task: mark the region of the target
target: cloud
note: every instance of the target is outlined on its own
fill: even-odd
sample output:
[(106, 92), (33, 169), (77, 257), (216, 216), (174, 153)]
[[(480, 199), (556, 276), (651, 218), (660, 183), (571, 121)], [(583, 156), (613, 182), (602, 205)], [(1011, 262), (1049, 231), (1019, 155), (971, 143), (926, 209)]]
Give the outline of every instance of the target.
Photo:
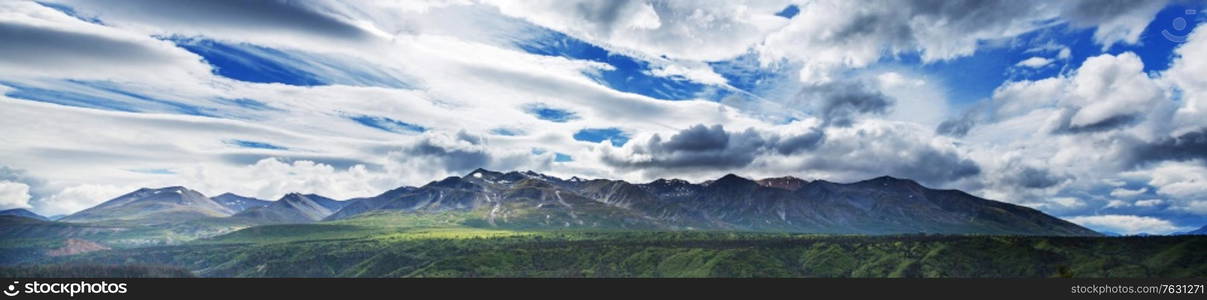
[(29, 201), (30, 197), (29, 192), (29, 186), (22, 183), (0, 180), (0, 209), (25, 208), (30, 208)]
[(1143, 70), (1143, 63), (1138, 56), (1131, 52), (1126, 52), (1115, 56), (1104, 55), (1088, 58), (1077, 71), (1077, 75), (1071, 78), (1070, 97), (1066, 100), (1068, 105), (1077, 107), (1069, 122), (1070, 127), (1090, 127), (1100, 124), (1111, 122), (1117, 118), (1140, 114), (1164, 97), (1163, 90)]
[(64, 0), (55, 2), (68, 5), (78, 12), (100, 20), (114, 26), (143, 31), (153, 34), (178, 34), (188, 36), (206, 36), (220, 39), (240, 41), (254, 40), (260, 42), (269, 41), (277, 43), (286, 41), (296, 42), (299, 37), (316, 38), (330, 42), (354, 42), (368, 40), (378, 34), (371, 26), (356, 24), (347, 16), (350, 12), (342, 11), (335, 5), (326, 5), (322, 2), (304, 2), (261, 0), (248, 1), (232, 0), (198, 1), (179, 0), (167, 1), (146, 0), (128, 1), (88, 1)]
[(722, 125), (705, 126), (695, 125), (679, 132), (664, 140), (658, 133), (643, 142), (631, 143), (633, 146), (625, 146), (626, 153), (610, 153), (604, 155), (604, 162), (611, 165), (625, 168), (684, 169), (729, 169), (743, 167), (751, 163), (759, 152), (763, 152), (769, 142), (753, 129), (732, 133), (725, 131)]
[(967, 134), (976, 125), (989, 122), (999, 122), (1012, 119), (1042, 110), (1052, 111), (1045, 123), (1048, 132), (1059, 134), (1075, 134), (1096, 133), (1131, 127), (1145, 120), (1151, 114), (1161, 113), (1168, 104), (1165, 91), (1158, 82), (1143, 71), (1144, 64), (1137, 55), (1131, 52), (1125, 52), (1117, 55), (1106, 54), (1088, 58), (1080, 67), (1070, 74), (1032, 81), (1028, 80), (1004, 83), (995, 90), (989, 102), (971, 108), (961, 115), (943, 122), (935, 131), (942, 134), (959, 137)]
[(55, 194), (41, 201), (37, 211), (45, 215), (70, 214), (96, 205), (119, 196), (133, 191), (138, 188), (132, 187), (122, 187), (111, 185), (89, 184), (85, 184), (67, 187)]
[(482, 167), (498, 170), (516, 170), (525, 167), (529, 169), (543, 169), (540, 164), (547, 164), (549, 160), (533, 157), (527, 149), (519, 149), (519, 151), (504, 151), (490, 146), (490, 137), (481, 135), (474, 135), (462, 130), (453, 135), (440, 133), (424, 135), (420, 140), (409, 146), (404, 147), (396, 154), (391, 154), (391, 159), (407, 161), (411, 164), (417, 164), (425, 169), (457, 173), (461, 173)]
[(578, 1), (548, 0), (526, 1), (488, 1), (506, 15), (517, 17), (545, 27), (560, 31), (595, 44), (641, 53), (645, 57), (659, 57), (663, 55), (676, 59), (715, 61), (731, 58), (744, 53), (752, 46), (762, 40), (765, 34), (785, 24), (787, 20), (773, 15), (779, 10), (784, 8), (788, 3), (750, 3), (728, 2), (700, 3), (672, 1)]
[[(209, 193), (234, 192), (272, 199), (290, 191), (315, 192), (339, 198), (369, 195), (483, 167), (495, 169), (530, 169), (555, 174), (643, 180), (653, 177), (714, 178), (721, 172), (852, 181), (882, 175), (913, 178), (932, 187), (957, 188), (981, 196), (1029, 205), (1062, 215), (1081, 215), (1120, 199), (1108, 197), (1114, 189), (1147, 187), (1163, 204), (1115, 208), (1117, 213), (1195, 214), (1202, 196), (1194, 184), (1202, 162), (1194, 144), (1207, 126), (1203, 29), (1177, 48), (1169, 71), (1148, 73), (1139, 56), (1115, 49), (1050, 78), (1002, 83), (989, 100), (971, 104), (944, 95), (954, 88), (933, 74), (929, 64), (964, 57), (997, 58), (995, 49), (1014, 48), (1031, 33), (1094, 27), (1094, 41), (1074, 40), (1028, 46), (1041, 51), (1004, 61), (1004, 68), (1032, 56), (1049, 60), (1046, 66), (1081, 63), (1070, 46), (1133, 44), (1140, 54), (1150, 50), (1135, 39), (1162, 2), (1139, 3), (975, 1), (800, 2), (792, 19), (776, 16), (789, 2), (553, 1), (285, 1), (62, 1), (46, 6), (31, 2), (4, 3), (0, 23), (10, 55), (0, 56), (0, 126), (6, 129), (0, 162), (29, 173), (0, 179), (28, 185), (29, 204), (37, 210), (69, 212), (143, 186), (185, 185)], [(601, 57), (533, 54), (523, 44), (557, 34), (601, 52)], [(625, 135), (629, 143), (583, 143), (574, 137), (585, 129), (607, 129), (597, 136)], [(237, 69), (282, 71), (284, 77), (237, 76)], [(599, 74), (623, 69), (639, 80), (619, 76), (601, 81)], [(671, 102), (645, 95), (678, 95)], [(970, 108), (950, 114), (948, 106)], [(228, 55), (211, 53), (232, 46)]]
[(1071, 6), (1065, 10), (1065, 16), (1074, 26), (1085, 27), (1095, 26), (1094, 40), (1106, 49), (1117, 43), (1136, 43), (1144, 29), (1150, 22), (1159, 10), (1165, 7), (1167, 1), (1089, 0), (1091, 1), (1074, 1)]
[(1156, 162), (1165, 161), (1176, 161), (1207, 160), (1207, 127), (1198, 130), (1189, 132), (1176, 136), (1164, 136), (1150, 143), (1141, 143), (1135, 146), (1131, 153), (1130, 161), (1132, 165), (1139, 165)]
[(1134, 205), (1140, 207), (1152, 207), (1161, 205), (1165, 203), (1163, 200), (1159, 199), (1148, 199), (1144, 200), (1140, 200), (1135, 202)]
[(1127, 202), (1120, 200), (1111, 200), (1103, 207), (1108, 208), (1120, 208), (1130, 206), (1131, 204)]
[(855, 180), (884, 175), (889, 175), (914, 179), (928, 184), (939, 185), (978, 175), (981, 169), (975, 162), (962, 156), (948, 144), (935, 140), (916, 127), (869, 121), (854, 124), (850, 127), (821, 127), (817, 125), (791, 124), (775, 129), (749, 129), (727, 132), (722, 125), (707, 126), (697, 125), (682, 130), (665, 139), (659, 134), (637, 139), (619, 149), (602, 149), (602, 160), (605, 164), (624, 169), (639, 170), (652, 176), (680, 174), (689, 170), (718, 172), (740, 170), (750, 174), (798, 174), (803, 176), (829, 178), (839, 180)]
[(1154, 187), (1158, 194), (1171, 196), (1183, 199), (1204, 199), (1207, 195), (1207, 176), (1207, 167), (1197, 164), (1191, 164), (1171, 162), (1166, 162), (1158, 165), (1149, 172), (1152, 179), (1147, 183)]
[(836, 126), (849, 126), (861, 115), (870, 115), (885, 114), (893, 103), (893, 99), (861, 82), (847, 82), (834, 82), (812, 85), (807, 85), (798, 92), (795, 99), (788, 104), (795, 106), (809, 107), (811, 111), (822, 119), (826, 124)]
[(32, 2), (4, 2), (0, 7), (7, 12), (0, 15), (0, 39), (8, 41), (19, 41), (0, 44), (0, 67), (5, 68), (4, 77), (33, 77), (40, 78), (51, 77), (76, 79), (137, 81), (170, 79), (185, 80), (208, 74), (210, 68), (200, 62), (200, 57), (175, 47), (171, 43), (136, 34), (82, 21), (58, 11)]
[(1011, 177), (1015, 182), (1013, 183), (1026, 188), (1046, 188), (1054, 186), (1066, 180), (1066, 178), (1059, 177), (1052, 174), (1049, 170), (1032, 167), (1021, 167), (1015, 176)]
[(846, 68), (861, 68), (878, 61), (882, 56), (902, 53), (919, 52), (925, 62), (944, 60), (975, 54), (981, 42), (1005, 39), (1045, 27), (1068, 23), (1078, 27), (1096, 26), (1095, 41), (1106, 46), (1121, 42), (1136, 43), (1139, 34), (1165, 2), (1156, 1), (1139, 4), (1114, 1), (1100, 7), (1098, 1), (1075, 1), (1056, 3), (1041, 1), (945, 1), (918, 0), (881, 2), (817, 1), (801, 6), (801, 13), (782, 29), (771, 33), (757, 49), (765, 61), (789, 60), (804, 62), (800, 77), (803, 82), (825, 82)]
[(1054, 62), (1050, 59), (1041, 57), (1032, 57), (1021, 61), (1016, 64), (1016, 66), (1032, 68), (1040, 68), (1048, 65)]
[(1143, 188), (1132, 190), (1121, 188), (1116, 188), (1110, 192), (1111, 197), (1124, 198), (1133, 198), (1148, 192), (1148, 188)]
[(1182, 92), (1182, 105), (1178, 107), (1171, 121), (1174, 129), (1187, 129), (1197, 127), (1207, 126), (1207, 57), (1200, 53), (1207, 53), (1207, 26), (1199, 26), (1187, 37), (1187, 42), (1182, 44), (1175, 50), (1174, 59), (1169, 69), (1162, 76), (1176, 85)]
[(1134, 234), (1146, 233), (1151, 234), (1165, 234), (1184, 230), (1187, 228), (1176, 226), (1169, 221), (1163, 219), (1152, 217), (1129, 215), (1098, 215), (1094, 216), (1081, 216), (1066, 218), (1068, 221), (1100, 231), (1106, 231), (1129, 235)]

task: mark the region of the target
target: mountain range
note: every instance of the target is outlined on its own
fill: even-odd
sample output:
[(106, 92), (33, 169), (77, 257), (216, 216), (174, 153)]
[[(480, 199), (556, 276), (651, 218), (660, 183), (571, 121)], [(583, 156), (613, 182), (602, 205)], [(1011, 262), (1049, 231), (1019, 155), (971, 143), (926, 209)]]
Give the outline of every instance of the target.
[(35, 213), (26, 209), (21, 208), (12, 209), (4, 210), (0, 211), (0, 216), (15, 216), (28, 218), (43, 221), (49, 221), (50, 219), (44, 216)]
[(563, 179), (534, 172), (500, 172), (478, 169), (463, 176), (452, 176), (417, 187), (399, 187), (376, 196), (339, 201), (317, 195), (292, 193), (273, 202), (230, 194), (209, 198), (196, 191), (179, 186), (155, 189), (144, 188), (65, 217), (61, 221), (73, 223), (168, 224), (200, 220), (246, 224), (302, 223), (339, 220), (386, 212), (422, 214), (431, 213), (459, 213), (467, 216), (466, 225), (508, 228), (571, 228), (804, 232), (836, 234), (997, 234), (1094, 236), (1096, 232), (1030, 208), (979, 198), (961, 191), (930, 189), (912, 180), (885, 176), (852, 183), (835, 183), (822, 180), (810, 181), (792, 177), (783, 177), (754, 180), (730, 174), (714, 180), (696, 183), (675, 179), (660, 179), (647, 183), (635, 184), (620, 180), (570, 178)]

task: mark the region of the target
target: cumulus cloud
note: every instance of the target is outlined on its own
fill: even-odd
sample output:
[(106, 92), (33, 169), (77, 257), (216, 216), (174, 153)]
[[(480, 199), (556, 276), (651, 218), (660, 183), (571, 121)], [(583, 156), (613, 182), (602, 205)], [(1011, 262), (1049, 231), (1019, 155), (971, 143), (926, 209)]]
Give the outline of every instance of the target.
[(120, 186), (101, 184), (82, 184), (64, 188), (57, 193), (48, 197), (41, 201), (41, 205), (36, 210), (45, 215), (70, 214), (96, 205), (130, 192), (134, 191), (138, 187), (128, 186)]
[(1130, 215), (1097, 215), (1095, 216), (1081, 216), (1066, 218), (1068, 221), (1100, 231), (1106, 231), (1128, 235), (1144, 233), (1153, 234), (1165, 234), (1187, 229), (1175, 225), (1169, 221), (1160, 218)]
[(705, 126), (695, 125), (672, 135), (665, 140), (657, 133), (646, 140), (626, 145), (623, 152), (606, 152), (603, 158), (605, 163), (624, 168), (673, 169), (732, 169), (748, 166), (760, 153), (770, 149), (777, 149), (777, 151), (794, 152), (799, 149), (810, 147), (821, 138), (820, 134), (813, 136), (791, 136), (786, 138), (783, 144), (771, 143), (759, 132), (753, 129), (737, 132), (726, 132), (722, 125)]
[[(530, 169), (557, 174), (642, 180), (654, 177), (715, 178), (720, 172), (851, 181), (882, 175), (912, 178), (934, 187), (959, 188), (980, 196), (1020, 203), (1063, 215), (1078, 215), (1113, 204), (1112, 212), (1203, 214), (1200, 141), (1207, 124), (1206, 73), (1207, 32), (1200, 27), (1176, 52), (1169, 71), (1147, 73), (1137, 54), (1112, 51), (1050, 78), (1002, 83), (990, 97), (963, 112), (949, 113), (947, 108), (965, 105), (944, 95), (951, 85), (927, 76), (929, 63), (982, 54), (985, 48), (1014, 43), (1021, 34), (1063, 25), (1094, 29), (1094, 40), (1035, 46), (1024, 66), (1077, 65), (1071, 43), (1133, 44), (1162, 2), (1042, 1), (814, 1), (797, 4), (801, 13), (791, 18), (776, 16), (789, 2), (567, 1), (62, 1), (0, 3), (0, 38), (22, 42), (0, 44), (0, 128), (5, 128), (0, 164), (29, 172), (0, 179), (27, 186), (28, 204), (41, 213), (68, 213), (144, 186), (184, 185), (209, 193), (233, 192), (271, 199), (287, 192), (314, 192), (338, 198), (365, 196), (482, 167), (497, 169)], [(626, 55), (646, 65), (630, 72), (692, 80), (724, 98), (719, 101), (666, 101), (610, 88), (593, 75), (629, 66), (529, 53), (517, 45), (551, 32), (565, 34), (607, 50), (603, 55)], [(256, 58), (309, 72), (331, 84), (312, 86), (244, 82), (213, 73), (219, 60), (206, 61), (172, 43), (183, 40), (212, 42), (257, 49)], [(614, 128), (633, 136), (624, 146), (580, 143), (572, 135), (586, 128)], [(383, 130), (378, 122), (413, 125), (421, 130)], [(379, 77), (396, 78), (401, 84), (361, 84)], [(899, 61), (894, 56), (921, 56), (921, 63)], [(1143, 187), (1149, 191), (1130, 197), (1119, 197)], [(573, 161), (556, 161), (557, 153), (573, 157)]]
[(1207, 127), (1175, 136), (1165, 136), (1149, 143), (1140, 143), (1132, 150), (1130, 161), (1133, 165), (1137, 165), (1170, 160), (1174, 161), (1207, 160)]
[(974, 54), (980, 42), (1007, 38), (1048, 26), (1069, 22), (1078, 27), (1096, 26), (1095, 40), (1106, 47), (1119, 42), (1136, 43), (1139, 34), (1165, 2), (1159, 1), (1138, 4), (1117, 0), (1102, 6), (1098, 1), (1076, 1), (1056, 3), (1041, 1), (942, 1), (919, 0), (903, 2), (876, 3), (841, 1), (815, 1), (802, 6), (801, 13), (782, 29), (771, 33), (758, 48), (766, 61), (785, 59), (806, 62), (799, 75), (804, 82), (826, 82), (837, 72), (847, 68), (860, 68), (875, 62), (883, 55), (919, 51), (925, 61), (943, 60)]
[(1095, 26), (1094, 39), (1106, 49), (1117, 43), (1136, 43), (1144, 29), (1159, 10), (1164, 7), (1167, 1), (1143, 1), (1108, 0), (1104, 1), (1075, 1), (1065, 11), (1065, 16), (1075, 26), (1086, 27)]
[(798, 92), (795, 100), (789, 103), (790, 105), (808, 107), (810, 111), (821, 118), (827, 125), (840, 126), (849, 126), (861, 115), (868, 115), (885, 114), (890, 108), (893, 103), (892, 99), (881, 92), (861, 82), (832, 82), (805, 86)]
[(0, 209), (25, 208), (31, 207), (28, 202), (30, 198), (29, 191), (29, 186), (22, 183), (7, 181), (0, 181)]
[(1151, 170), (1151, 179), (1148, 184), (1155, 187), (1158, 194), (1171, 196), (1184, 199), (1201, 199), (1207, 196), (1207, 175), (1207, 167), (1199, 164), (1191, 164), (1171, 162), (1167, 162), (1159, 165)]
[(1077, 134), (1101, 132), (1131, 127), (1153, 114), (1163, 112), (1162, 107), (1168, 105), (1165, 89), (1153, 78), (1143, 71), (1144, 64), (1137, 55), (1131, 52), (1125, 52), (1118, 55), (1106, 54), (1089, 58), (1072, 74), (1031, 81), (1007, 82), (995, 89), (990, 102), (968, 109), (964, 114), (941, 123), (935, 130), (944, 135), (963, 136), (979, 123), (1004, 121), (1026, 115), (1044, 109), (1050, 109), (1052, 113), (1046, 117), (1045, 124), (1048, 132), (1060, 134)]
[(950, 145), (911, 126), (898, 126), (893, 123), (873, 122), (862, 122), (849, 127), (830, 127), (793, 125), (773, 132), (751, 128), (738, 131), (727, 131), (720, 125), (707, 126), (697, 125), (678, 132), (667, 140), (656, 134), (644, 140), (638, 139), (617, 150), (605, 149), (602, 159), (606, 163), (615, 167), (638, 169), (654, 175), (673, 174), (672, 170), (710, 169), (715, 170), (742, 170), (746, 173), (761, 174), (796, 174), (808, 177), (821, 177), (840, 180), (855, 180), (884, 175), (912, 178), (928, 184), (940, 185), (980, 174), (980, 168), (975, 162), (963, 156)]

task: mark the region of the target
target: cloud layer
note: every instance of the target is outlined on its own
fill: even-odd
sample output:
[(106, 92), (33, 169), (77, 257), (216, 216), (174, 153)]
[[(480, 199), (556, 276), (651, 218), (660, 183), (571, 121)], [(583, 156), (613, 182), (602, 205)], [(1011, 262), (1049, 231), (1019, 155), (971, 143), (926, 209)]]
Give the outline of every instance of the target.
[[(957, 188), (983, 197), (1030, 206), (1104, 231), (1163, 233), (1200, 224), (1206, 215), (1207, 133), (1207, 33), (1192, 16), (1185, 30), (1166, 26), (1178, 13), (1203, 4), (1155, 1), (745, 1), (696, 3), (675, 1), (88, 1), (60, 0), (43, 2), (11, 1), (0, 6), (0, 129), (0, 208), (28, 207), (45, 214), (70, 213), (142, 186), (185, 185), (208, 194), (231, 192), (274, 200), (287, 192), (314, 192), (337, 198), (368, 196), (403, 185), (413, 185), (478, 168), (534, 170), (555, 175), (649, 180), (663, 176), (704, 181), (730, 172), (752, 177), (791, 175), (809, 179), (852, 181), (883, 175), (911, 178), (936, 188)], [(1186, 36), (1184, 42), (1163, 39), (1162, 29)]]

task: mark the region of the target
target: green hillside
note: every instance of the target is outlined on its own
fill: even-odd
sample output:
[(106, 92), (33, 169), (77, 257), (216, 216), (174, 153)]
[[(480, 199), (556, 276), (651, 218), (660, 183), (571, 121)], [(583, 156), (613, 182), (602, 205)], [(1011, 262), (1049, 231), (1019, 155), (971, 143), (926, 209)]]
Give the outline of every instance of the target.
[(66, 257), (43, 258), (33, 262), (47, 264), (130, 265), (169, 266), (192, 270), (196, 276), (213, 277), (1202, 277), (1207, 275), (1207, 236), (1121, 237), (954, 236), (946, 235), (860, 236), (741, 232), (609, 230), (544, 230), (500, 229), (464, 226), (475, 223), (459, 213), (429, 214), (377, 214), (359, 218), (312, 224), (259, 226), (181, 245), (107, 250)]

